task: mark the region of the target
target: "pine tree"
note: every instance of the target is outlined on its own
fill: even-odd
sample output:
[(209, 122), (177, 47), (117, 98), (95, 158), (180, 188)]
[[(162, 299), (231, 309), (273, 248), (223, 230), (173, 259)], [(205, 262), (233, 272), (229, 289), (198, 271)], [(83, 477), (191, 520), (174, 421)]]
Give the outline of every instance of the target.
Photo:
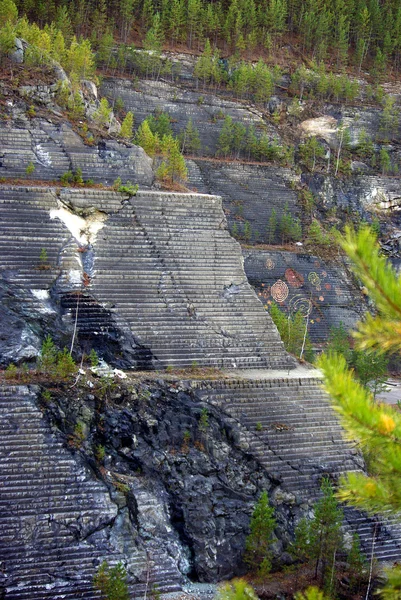
[(147, 118), (142, 123), (138, 129), (136, 136), (136, 143), (143, 148), (146, 153), (151, 157), (155, 155), (159, 148), (160, 141), (158, 136), (151, 131)]
[(90, 78), (93, 74), (95, 65), (94, 56), (91, 49), (91, 45), (89, 39), (82, 39), (79, 43), (75, 36), (72, 39), (71, 44), (66, 53), (66, 58), (65, 67), (69, 73), (74, 73), (80, 78)]
[(14, 28), (10, 22), (7, 22), (0, 30), (0, 58), (5, 57), (14, 49), (15, 45), (15, 32)]
[(379, 129), (379, 134), (381, 141), (387, 142), (398, 134), (399, 124), (399, 111), (395, 104), (395, 97), (391, 95), (387, 95), (384, 99), (384, 104), (383, 109), (380, 120)]
[(300, 160), (314, 173), (317, 159), (324, 157), (325, 151), (324, 146), (319, 142), (315, 136), (310, 136), (304, 143), (300, 144), (299, 148), (299, 152)]
[(181, 152), (184, 153), (186, 152), (192, 154), (197, 155), (201, 148), (201, 143), (198, 130), (193, 124), (192, 119), (190, 118), (183, 133), (182, 133), (180, 137), (181, 141)]
[(244, 560), (254, 570), (262, 568), (265, 573), (268, 569), (268, 565), (271, 561), (271, 554), (270, 547), (273, 540), (274, 529), (276, 525), (276, 521), (274, 517), (274, 508), (269, 505), (268, 495), (264, 490), (256, 504), (250, 522), (250, 533), (247, 538), (246, 542)]
[(127, 575), (126, 571), (121, 563), (117, 563), (114, 567), (110, 567), (106, 561), (104, 561), (99, 568), (93, 579), (94, 587), (101, 592), (105, 600), (130, 600), (130, 596), (127, 581)]
[(102, 98), (97, 109), (93, 114), (93, 119), (98, 125), (105, 126), (109, 125), (112, 113), (112, 109), (109, 105), (107, 98)]
[(120, 134), (121, 137), (128, 140), (132, 139), (133, 135), (134, 118), (133, 114), (130, 110), (126, 115), (121, 125)]
[(367, 579), (368, 565), (367, 559), (361, 551), (360, 543), (358, 534), (354, 533), (351, 546), (347, 555), (347, 572), (350, 579), (350, 583), (351, 591), (355, 593), (359, 593), (361, 584)]
[[(338, 495), (340, 499), (374, 514), (387, 511), (398, 514), (401, 509), (401, 477), (400, 473), (401, 453), (401, 415), (391, 406), (375, 402), (372, 394), (349, 372), (345, 359), (339, 354), (329, 356), (323, 355), (319, 358), (318, 365), (324, 373), (326, 390), (331, 396), (349, 438), (353, 440), (357, 439), (364, 450), (370, 454), (370, 476), (360, 473), (349, 473), (343, 477)], [(377, 314), (369, 315), (358, 324), (354, 335), (359, 351), (374, 349), (381, 353), (387, 352), (398, 353), (401, 349), (401, 292), (400, 277), (381, 253), (374, 233), (367, 227), (363, 227), (356, 233), (348, 226), (339, 241), (352, 262), (352, 269), (366, 288), (376, 306)], [(381, 592), (382, 598), (393, 599), (398, 598), (401, 587), (401, 567), (395, 567), (387, 573), (389, 579)]]
[(197, 61), (194, 68), (194, 76), (198, 79), (203, 79), (204, 85), (209, 78), (212, 68), (212, 52), (209, 39), (206, 40), (204, 51), (202, 55)]
[(391, 161), (390, 156), (388, 152), (385, 148), (381, 148), (379, 155), (379, 162), (381, 170), (383, 175), (388, 174), (391, 170)]
[(7, 23), (14, 25), (16, 24), (18, 17), (18, 11), (17, 7), (13, 1), (14, 0), (0, 0), (0, 22), (2, 27)]
[(217, 145), (217, 154), (226, 157), (231, 153), (233, 147), (234, 129), (233, 121), (231, 116), (227, 115), (224, 120), (223, 126), (220, 133)]
[(190, 49), (192, 48), (193, 40), (199, 37), (201, 33), (199, 30), (200, 26), (201, 18), (201, 4), (200, 0), (188, 0), (188, 4), (187, 9), (188, 12), (187, 17), (188, 45)]
[(322, 582), (327, 583), (327, 579), (332, 572), (336, 553), (341, 547), (342, 543), (342, 536), (341, 527), (343, 519), (343, 514), (335, 497), (332, 486), (327, 478), (324, 478), (322, 484), (323, 497), (316, 504), (314, 510), (314, 516), (310, 524), (310, 539), (312, 555), (315, 561), (315, 578), (320, 571)]
[(162, 49), (164, 41), (164, 35), (161, 23), (160, 13), (156, 13), (152, 20), (152, 26), (147, 32), (144, 42), (144, 47), (145, 49), (156, 53), (160, 53)]
[(119, 0), (120, 27), (121, 37), (124, 43), (127, 43), (128, 38), (130, 34), (134, 19), (133, 10), (134, 10), (135, 0)]
[(184, 158), (179, 149), (179, 141), (171, 135), (164, 136), (161, 142), (161, 151), (164, 159), (159, 168), (158, 173), (159, 178), (167, 180), (171, 183), (174, 183), (178, 181), (185, 181), (187, 178), (187, 170)]

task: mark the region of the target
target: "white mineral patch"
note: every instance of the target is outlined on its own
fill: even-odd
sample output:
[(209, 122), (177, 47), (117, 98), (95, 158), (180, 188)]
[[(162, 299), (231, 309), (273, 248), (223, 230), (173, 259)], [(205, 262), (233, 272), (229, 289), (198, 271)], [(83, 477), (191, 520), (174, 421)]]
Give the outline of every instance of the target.
[(99, 212), (93, 214), (85, 219), (77, 215), (62, 206), (61, 208), (50, 210), (50, 218), (53, 219), (58, 218), (66, 226), (73, 236), (80, 244), (85, 245), (89, 243), (93, 243), (96, 238), (97, 233), (103, 228), (107, 216)]
[(51, 157), (49, 153), (44, 150), (40, 144), (39, 144), (35, 146), (35, 153), (37, 157), (39, 163), (46, 167), (50, 167), (52, 164)]
[(67, 277), (68, 277), (68, 281), (73, 284), (81, 284), (82, 282), (82, 272), (81, 270), (69, 269)]
[(316, 136), (320, 137), (324, 139), (328, 142), (332, 140), (337, 134), (337, 123), (336, 119), (330, 116), (324, 116), (318, 118), (308, 119), (302, 122), (299, 126), (300, 128), (306, 136)]
[(40, 289), (35, 289), (37, 290), (31, 289), (32, 295), (43, 303), (36, 307), (38, 311), (42, 314), (51, 314), (56, 312), (54, 308), (51, 305), (49, 301), (50, 296), (48, 290)]
[(41, 300), (45, 300), (49, 299), (49, 291), (44, 289), (32, 289), (31, 291), (34, 296), (38, 299)]

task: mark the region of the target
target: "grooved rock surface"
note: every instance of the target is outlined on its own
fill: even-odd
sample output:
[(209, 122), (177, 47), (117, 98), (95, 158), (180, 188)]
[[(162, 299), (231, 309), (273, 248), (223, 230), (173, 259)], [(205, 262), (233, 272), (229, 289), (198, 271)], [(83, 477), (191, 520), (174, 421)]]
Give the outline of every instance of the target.
[(290, 169), (253, 164), (241, 164), (194, 159), (186, 161), (188, 170), (188, 185), (203, 193), (214, 193), (220, 195), (223, 200), (223, 206), (231, 231), (235, 226), (238, 235), (244, 237), (244, 226), (247, 221), (250, 226), (248, 243), (272, 243), (280, 241), (278, 231), (269, 240), (268, 226), (269, 218), (275, 209), (278, 224), (286, 208), (292, 216), (299, 216), (299, 210), (297, 206), (297, 195), (290, 187), (290, 181), (295, 178)]
[(80, 337), (93, 343), (95, 337), (110, 348), (109, 356), (118, 345), (121, 355), (120, 366), (138, 365), (147, 368), (157, 365), (190, 366), (195, 361), (202, 366), (284, 368), (293, 364), (285, 351), (276, 329), (246, 279), (240, 246), (229, 236), (219, 197), (192, 194), (170, 194), (158, 192), (142, 192), (130, 199), (118, 193), (84, 190), (26, 188), (0, 189), (2, 218), (0, 243), (4, 258), (0, 275), (5, 282), (30, 289), (39, 299), (49, 296), (64, 309), (65, 327), (73, 328), (76, 318)]
[(100, 92), (113, 104), (118, 97), (122, 99), (126, 110), (132, 111), (138, 124), (156, 110), (167, 112), (171, 116), (173, 132), (177, 134), (185, 128), (190, 118), (199, 131), (203, 154), (213, 156), (216, 151), (218, 140), (225, 116), (231, 116), (234, 122), (240, 121), (246, 125), (253, 124), (256, 129), (260, 128), (270, 136), (279, 139), (279, 134), (274, 125), (263, 120), (262, 113), (255, 108), (246, 107), (240, 103), (204, 92), (200, 85), (198, 91), (186, 90), (164, 81), (154, 81), (142, 80), (135, 84), (129, 80), (105, 78), (100, 87)]
[[(52, 432), (35, 403), (38, 388), (0, 386), (0, 462), (1, 466), (0, 521), (1, 532), (0, 557), (2, 568), (0, 588), (6, 600), (39, 600), (61, 598), (82, 598), (94, 600), (100, 596), (93, 588), (92, 581), (94, 573), (104, 559), (112, 565), (121, 560), (129, 573), (133, 589), (140, 593), (144, 590), (150, 567), (141, 539), (136, 539), (140, 527), (134, 528), (127, 506), (119, 502), (115, 492), (112, 500), (106, 485), (97, 479), (78, 454), (72, 455)], [(152, 570), (150, 580), (165, 587), (165, 591), (180, 589), (181, 574), (160, 545), (157, 567)], [(137, 510), (140, 514), (142, 504), (138, 498)]]
[(298, 254), (290, 252), (253, 249), (243, 249), (245, 273), (267, 310), (272, 302), (281, 299), (280, 308), (291, 315), (300, 310), (305, 318), (309, 317), (308, 329), (312, 342), (324, 342), (328, 338), (330, 327), (337, 326), (342, 322), (347, 329), (352, 329), (357, 321), (361, 319), (366, 308), (366, 299), (357, 289), (345, 267), (335, 266), (315, 256)]
[(130, 180), (144, 187), (150, 187), (153, 182), (152, 161), (139, 146), (125, 145), (114, 140), (102, 140), (94, 146), (85, 145), (79, 135), (66, 123), (57, 124), (41, 119), (28, 120), (25, 118), (9, 122), (0, 122), (0, 177), (17, 178), (24, 178), (28, 176), (26, 172), (28, 165), (32, 164), (35, 170), (29, 174), (29, 179), (57, 181), (65, 172), (81, 170), (83, 179), (110, 185), (119, 177), (124, 181)]

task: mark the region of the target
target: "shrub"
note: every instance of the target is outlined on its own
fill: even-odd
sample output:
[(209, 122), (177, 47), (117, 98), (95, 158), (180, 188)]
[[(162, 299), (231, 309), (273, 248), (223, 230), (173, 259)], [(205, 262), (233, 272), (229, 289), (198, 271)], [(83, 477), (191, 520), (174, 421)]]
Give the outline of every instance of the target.
[(12, 363), (10, 363), (7, 367), (5, 371), (4, 375), (7, 380), (10, 379), (14, 379), (16, 378), (18, 374), (18, 370), (16, 365)]
[(139, 188), (138, 184), (132, 184), (132, 182), (128, 181), (124, 184), (120, 184), (117, 189), (118, 192), (128, 194), (131, 198), (131, 196), (135, 196)]
[(35, 171), (35, 165), (31, 162), (30, 161), (25, 170), (26, 175), (30, 175), (34, 173)]

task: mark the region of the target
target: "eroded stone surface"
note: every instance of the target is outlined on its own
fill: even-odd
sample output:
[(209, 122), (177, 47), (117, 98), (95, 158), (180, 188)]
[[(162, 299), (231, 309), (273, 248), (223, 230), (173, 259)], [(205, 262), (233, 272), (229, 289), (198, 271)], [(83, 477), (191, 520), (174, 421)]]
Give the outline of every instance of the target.
[[(140, 147), (121, 143), (114, 140), (101, 140), (94, 146), (86, 145), (77, 133), (66, 123), (52, 123), (39, 118), (28, 122), (26, 120), (17, 127), (17, 122), (0, 122), (0, 177), (17, 178), (25, 178), (41, 180), (59, 180), (62, 175), (68, 171), (76, 172), (80, 168), (84, 180), (89, 180), (110, 185), (119, 177), (124, 181), (130, 180), (144, 187), (150, 187), (153, 182), (152, 161)], [(26, 170), (31, 163), (35, 169), (27, 174)]]
[[(122, 194), (101, 191), (11, 188), (0, 190), (4, 217), (2, 242), (4, 249), (2, 276), (5, 281), (34, 289), (54, 291), (56, 303), (67, 294), (65, 321), (70, 331), (76, 320), (83, 341), (96, 335), (106, 344), (107, 339), (125, 349), (118, 366), (140, 365), (147, 368), (158, 365), (190, 366), (195, 361), (201, 365), (236, 367), (284, 367), (291, 364), (276, 330), (246, 279), (240, 247), (228, 234), (220, 197), (192, 194), (171, 194), (159, 192), (142, 192), (130, 199)], [(100, 343), (95, 346), (103, 353)]]

